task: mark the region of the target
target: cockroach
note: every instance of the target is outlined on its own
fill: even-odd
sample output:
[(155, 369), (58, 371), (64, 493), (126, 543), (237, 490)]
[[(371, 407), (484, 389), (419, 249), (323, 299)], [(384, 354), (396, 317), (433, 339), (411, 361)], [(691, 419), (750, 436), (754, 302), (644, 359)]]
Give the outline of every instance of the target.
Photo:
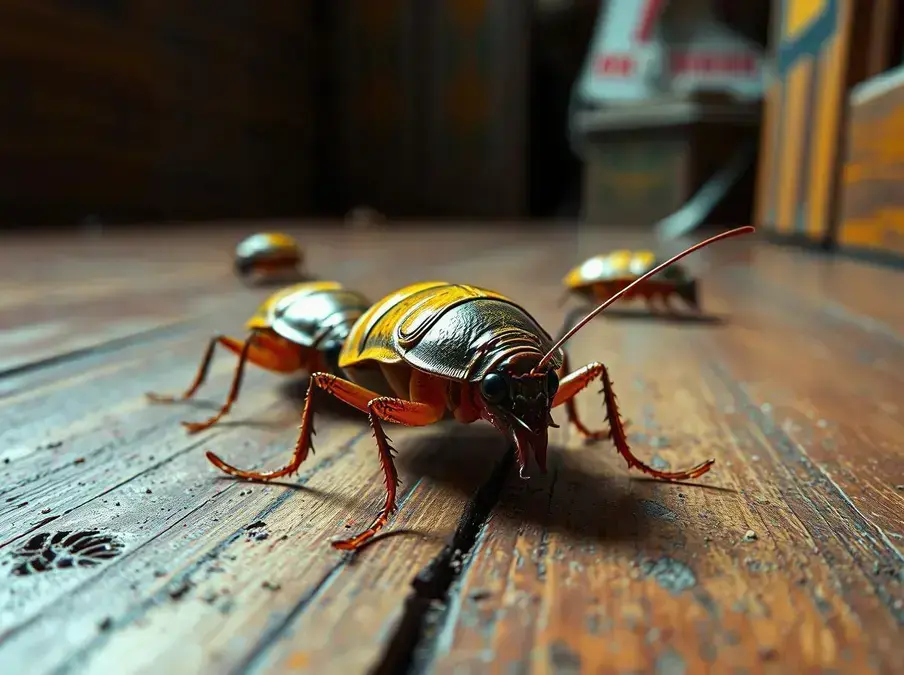
[(363, 315), (371, 304), (364, 296), (333, 281), (318, 281), (295, 284), (272, 294), (245, 324), (248, 334), (245, 341), (222, 335), (215, 335), (210, 340), (194, 380), (180, 397), (147, 393), (148, 398), (156, 402), (170, 402), (192, 398), (205, 381), (217, 343), (239, 356), (227, 400), (218, 413), (204, 422), (182, 422), (191, 434), (210, 427), (228, 413), (238, 397), (246, 361), (275, 373), (290, 374), (298, 372), (339, 374), (338, 360), (342, 345), (355, 321)]
[[(473, 286), (434, 281), (411, 284), (383, 298), (358, 318), (342, 348), (338, 364), (349, 379), (325, 372), (312, 373), (303, 409), (299, 437), (290, 463), (274, 471), (239, 470), (208, 451), (207, 458), (226, 474), (253, 480), (272, 480), (295, 473), (311, 452), (315, 392), (322, 391), (367, 414), (375, 437), (386, 489), (384, 505), (369, 528), (347, 539), (331, 542), (336, 549), (356, 550), (377, 534), (395, 511), (398, 479), (393, 450), (383, 428), (384, 421), (413, 427), (435, 424), (449, 413), (462, 424), (484, 419), (513, 441), (522, 479), (531, 451), (541, 471), (546, 472), (548, 427), (556, 427), (550, 410), (564, 404), (569, 421), (582, 435), (593, 439), (610, 438), (630, 466), (662, 480), (694, 479), (708, 471), (715, 461), (710, 459), (686, 471), (666, 472), (649, 467), (634, 455), (628, 444), (609, 374), (603, 363), (594, 362), (570, 373), (563, 345), (600, 312), (634, 287), (688, 254), (718, 240), (755, 231), (749, 225), (721, 233), (690, 248), (654, 268), (595, 308), (555, 342), (529, 313), (504, 295)], [(590, 432), (579, 420), (573, 397), (596, 379), (600, 379), (610, 429)]]
[[(637, 283), (639, 279), (659, 264), (661, 260), (651, 251), (618, 250), (590, 258), (570, 271), (562, 281), (569, 291), (581, 297), (600, 302), (615, 294), (624, 291), (621, 297), (625, 302), (642, 297), (652, 309), (654, 300), (660, 298), (667, 308), (672, 309), (671, 299), (677, 296), (695, 311), (700, 313), (700, 306), (697, 281), (683, 265), (672, 265), (653, 277), (646, 276), (644, 281)], [(627, 291), (629, 284), (633, 288)]]
[(293, 238), (284, 233), (256, 233), (241, 241), (236, 247), (234, 267), (237, 275), (244, 280), (274, 281), (301, 274), (301, 265), (303, 261), (303, 253), (301, 248)]

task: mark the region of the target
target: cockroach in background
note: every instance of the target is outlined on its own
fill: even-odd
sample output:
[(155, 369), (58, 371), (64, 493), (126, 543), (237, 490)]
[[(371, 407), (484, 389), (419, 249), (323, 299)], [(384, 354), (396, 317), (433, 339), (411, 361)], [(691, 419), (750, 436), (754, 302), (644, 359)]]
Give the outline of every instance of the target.
[(302, 273), (301, 267), (304, 260), (303, 250), (291, 236), (281, 233), (257, 233), (246, 238), (237, 245), (234, 258), (234, 268), (237, 275), (245, 282), (274, 283), (301, 277)]

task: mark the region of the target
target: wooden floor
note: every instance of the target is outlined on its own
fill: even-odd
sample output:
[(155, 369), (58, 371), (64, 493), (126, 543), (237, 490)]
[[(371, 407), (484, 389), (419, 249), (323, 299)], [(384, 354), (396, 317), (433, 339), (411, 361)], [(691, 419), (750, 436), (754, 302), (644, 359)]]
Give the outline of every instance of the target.
[[(402, 478), (400, 508), (385, 536), (353, 558), (331, 549), (328, 542), (370, 522), (383, 499), (380, 466), (365, 416), (336, 407), (318, 419), (315, 454), (295, 478), (270, 485), (237, 481), (221, 475), (204, 457), (207, 449), (240, 466), (276, 467), (286, 460), (295, 441), (303, 383), (252, 370), (231, 420), (193, 437), (178, 422), (205, 418), (224, 398), (235, 359), (220, 355), (198, 403), (149, 404), (143, 392), (184, 390), (212, 333), (242, 334), (243, 322), (267, 291), (243, 288), (231, 275), (231, 248), (252, 226), (189, 236), (136, 234), (87, 239), (3, 239), (0, 253), (0, 673), (500, 673), (904, 673), (904, 276), (899, 272), (767, 246), (750, 237), (718, 245), (687, 260), (700, 277), (707, 321), (652, 319), (645, 307), (623, 306), (596, 319), (569, 346), (575, 367), (597, 359), (609, 365), (636, 454), (660, 467), (683, 467), (714, 456), (715, 468), (693, 484), (665, 484), (629, 471), (610, 443), (585, 445), (556, 411), (548, 471), (520, 481), (506, 441), (486, 424), (391, 429)], [(376, 299), (412, 280), (443, 279), (490, 287), (518, 300), (555, 334), (575, 302), (559, 307), (564, 272), (584, 257), (631, 240), (551, 226), (545, 230), (496, 227), (346, 230), (285, 227), (307, 244), (310, 274), (344, 282)], [(602, 398), (590, 389), (577, 398), (580, 411), (602, 427)]]

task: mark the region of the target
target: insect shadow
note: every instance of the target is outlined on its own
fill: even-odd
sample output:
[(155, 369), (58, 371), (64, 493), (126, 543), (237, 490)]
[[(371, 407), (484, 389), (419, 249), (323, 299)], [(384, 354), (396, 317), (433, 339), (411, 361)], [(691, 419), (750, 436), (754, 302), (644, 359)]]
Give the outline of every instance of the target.
[[(673, 324), (681, 324), (720, 327), (726, 326), (728, 322), (726, 317), (713, 314), (679, 313), (680, 312), (671, 313), (646, 310), (639, 308), (608, 308), (603, 317), (607, 319), (622, 320), (640, 320)], [(561, 334), (585, 315), (589, 309), (582, 306), (570, 311), (564, 322), (565, 330), (561, 331)]]
[[(608, 443), (577, 450), (551, 444), (548, 457), (548, 472), (544, 474), (533, 464), (529, 465), (529, 480), (520, 480), (514, 462), (504, 481), (493, 510), (494, 516), (515, 522), (518, 529), (526, 524), (567, 535), (569, 539), (591, 543), (600, 542), (636, 541), (644, 539), (654, 521), (644, 503), (644, 496), (634, 492), (644, 492), (649, 488), (628, 485), (628, 481), (620, 476), (608, 476), (598, 460), (594, 461), (593, 453), (615, 452)], [(480, 481), (475, 475), (487, 481), (492, 468), (513, 450), (495, 429), (481, 425), (466, 427), (450, 424), (445, 435), (416, 439), (409, 436), (399, 450), (397, 461), (406, 481), (424, 479), (446, 486), (470, 499)]]
[[(276, 420), (260, 420), (253, 417), (220, 420), (216, 427), (236, 427), (278, 430), (291, 427), (296, 430), (303, 408), (309, 381), (308, 377), (304, 376), (273, 383), (285, 403), (286, 411)], [(326, 418), (335, 418), (358, 421), (363, 424), (367, 424), (367, 417), (344, 403), (330, 396), (319, 396), (317, 403), (317, 415)], [(178, 402), (186, 407), (199, 410), (219, 410), (221, 403), (212, 398), (208, 399), (189, 399)], [(241, 411), (241, 399), (236, 404), (236, 409)]]

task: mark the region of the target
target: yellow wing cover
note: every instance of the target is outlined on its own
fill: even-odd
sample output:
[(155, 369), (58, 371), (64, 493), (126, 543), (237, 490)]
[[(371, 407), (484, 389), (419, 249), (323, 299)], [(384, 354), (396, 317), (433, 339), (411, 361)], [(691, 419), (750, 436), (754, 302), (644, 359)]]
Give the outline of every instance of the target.
[(341, 283), (330, 281), (317, 281), (313, 282), (305, 282), (289, 286), (274, 293), (263, 303), (257, 309), (254, 314), (246, 323), (246, 329), (255, 329), (270, 328), (270, 317), (271, 309), (284, 298), (297, 293), (308, 294), (318, 292), (344, 289)]
[(261, 239), (265, 242), (268, 247), (275, 249), (297, 249), (298, 247), (297, 242), (291, 237), (282, 233), (269, 232), (260, 234)]
[(497, 293), (476, 287), (439, 281), (430, 281), (409, 285), (389, 295), (374, 305), (355, 323), (339, 357), (339, 368), (353, 367), (369, 360), (385, 363), (399, 363), (405, 360), (396, 348), (397, 341), (404, 342), (406, 337), (422, 333), (448, 308), (465, 301), (481, 298), (512, 302), (507, 298)]
[(618, 250), (609, 253), (592, 257), (570, 271), (562, 281), (568, 288), (578, 288), (603, 281), (630, 280), (636, 278), (651, 269), (656, 264), (657, 258), (653, 252), (644, 250), (640, 251)]

